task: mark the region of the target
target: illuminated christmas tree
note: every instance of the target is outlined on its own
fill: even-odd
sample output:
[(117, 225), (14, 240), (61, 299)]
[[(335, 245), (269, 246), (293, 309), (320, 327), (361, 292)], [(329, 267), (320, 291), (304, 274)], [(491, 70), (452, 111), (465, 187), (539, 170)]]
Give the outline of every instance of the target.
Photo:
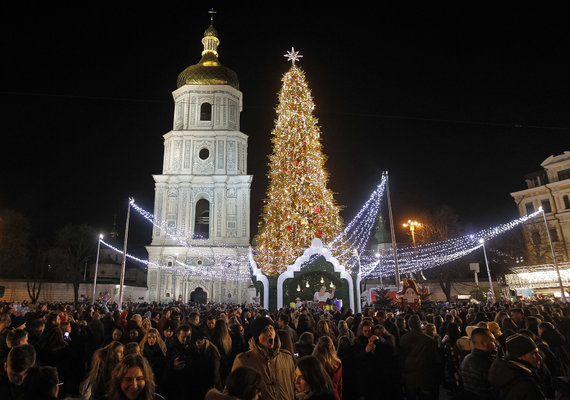
[(283, 84), (278, 96), (277, 117), (272, 134), (273, 152), (270, 157), (268, 178), (270, 178), (257, 240), (257, 262), (262, 271), (268, 275), (277, 275), (284, 271), (311, 243), (314, 238), (320, 238), (325, 244), (331, 241), (343, 231), (343, 223), (339, 214), (340, 208), (335, 202), (331, 190), (327, 188), (328, 174), (324, 167), (326, 158), (322, 152), (318, 122), (313, 112), (315, 106), (303, 71), (294, 64), (301, 56), (293, 50), (286, 55), (292, 62), (292, 66), (282, 79)]

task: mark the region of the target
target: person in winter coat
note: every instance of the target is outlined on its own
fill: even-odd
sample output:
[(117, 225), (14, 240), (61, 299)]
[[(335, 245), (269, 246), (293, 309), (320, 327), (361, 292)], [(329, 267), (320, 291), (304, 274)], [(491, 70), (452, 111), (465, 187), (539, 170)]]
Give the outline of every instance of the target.
[(436, 365), (436, 359), (438, 350), (437, 345), (434, 340), (422, 332), (420, 319), (418, 315), (413, 315), (408, 319), (408, 324), (410, 331), (402, 336), (400, 340), (400, 349), (403, 360), (403, 374), (405, 390), (407, 399), (428, 398), (434, 394), (435, 388), (435, 377), (433, 372)]
[(162, 383), (163, 373), (166, 355), (166, 345), (160, 336), (159, 331), (155, 328), (149, 328), (139, 345), (141, 350), (141, 354), (146, 358), (150, 365), (154, 375), (156, 384), (160, 387)]
[(497, 393), (490, 385), (488, 380), (489, 370), (493, 361), (496, 357), (496, 347), (494, 338), (489, 330), (482, 328), (476, 328), (471, 333), (471, 338), (473, 349), (462, 361), (460, 369), (463, 385), (463, 390), (471, 396), (470, 398), (476, 398), (482, 400), (492, 400), (496, 398)]
[(189, 387), (193, 387), (196, 381), (195, 374), (199, 367), (198, 362), (199, 358), (197, 350), (195, 346), (191, 341), (191, 336), (192, 330), (190, 326), (183, 324), (177, 328), (176, 334), (168, 344), (166, 353), (163, 386), (161, 392), (167, 400), (185, 400), (187, 397), (187, 391)]
[(244, 366), (252, 368), (261, 374), (264, 384), (261, 397), (265, 400), (293, 400), (295, 396), (294, 382), (295, 372), (295, 362), (291, 353), (281, 349), (279, 340), (272, 322), (268, 317), (259, 317), (250, 323), (249, 329), (252, 336), (249, 341), (250, 350), (244, 353), (238, 354), (233, 364), (232, 371), (239, 367)]
[[(356, 398), (367, 400), (377, 400), (385, 398), (396, 400), (402, 398), (400, 362), (392, 345), (372, 334), (373, 326), (372, 322), (364, 319), (360, 324), (358, 330), (359, 334), (355, 340), (353, 347), (353, 373), (349, 375), (344, 374), (343, 385), (346, 381), (345, 398), (353, 398), (356, 391)], [(356, 381), (355, 387), (351, 387), (352, 381)], [(344, 363), (343, 370), (348, 366)]]
[(220, 366), (220, 353), (216, 346), (207, 339), (201, 331), (196, 331), (196, 335), (197, 337), (195, 343), (197, 350), (197, 367), (194, 373), (194, 378), (195, 382), (193, 386), (193, 391), (197, 399), (203, 399), (210, 388), (216, 388), (221, 389)]
[(541, 387), (539, 378), (537, 372), (540, 366), (542, 359), (538, 348), (531, 338), (523, 334), (514, 334), (506, 339), (506, 359), (496, 359), (492, 364), (489, 371), (489, 381), (491, 385), (500, 391), (500, 400), (541, 400), (545, 399), (544, 393)]

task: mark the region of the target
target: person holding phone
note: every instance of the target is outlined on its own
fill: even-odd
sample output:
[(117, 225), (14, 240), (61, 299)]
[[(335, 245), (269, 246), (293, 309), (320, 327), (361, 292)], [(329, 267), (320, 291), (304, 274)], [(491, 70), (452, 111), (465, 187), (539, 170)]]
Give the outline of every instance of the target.
[(191, 343), (192, 328), (188, 325), (182, 325), (177, 328), (176, 333), (172, 340), (168, 345), (166, 356), (166, 369), (164, 375), (165, 379), (163, 387), (165, 398), (171, 400), (186, 399), (188, 395), (187, 391), (189, 387), (193, 387), (195, 380), (195, 370), (199, 367), (195, 361), (198, 357), (195, 345)]

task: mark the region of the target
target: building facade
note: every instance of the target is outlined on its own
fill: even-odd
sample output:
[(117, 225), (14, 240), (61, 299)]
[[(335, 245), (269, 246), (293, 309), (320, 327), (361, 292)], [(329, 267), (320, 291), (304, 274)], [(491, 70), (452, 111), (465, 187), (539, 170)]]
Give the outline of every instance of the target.
[[(546, 216), (548, 227), (547, 231), (542, 213), (523, 224), (524, 243), (527, 251), (527, 257), (524, 261), (524, 265), (529, 266), (523, 272), (534, 273), (538, 274), (536, 278), (528, 277), (529, 283), (544, 278), (544, 265), (553, 265), (553, 258), (550, 243), (552, 243), (557, 263), (561, 269), (566, 269), (570, 260), (569, 254), (570, 246), (570, 151), (566, 151), (562, 154), (549, 157), (541, 163), (542, 169), (536, 172), (525, 175), (527, 189), (511, 193), (516, 203), (521, 216), (529, 215), (538, 210), (541, 206)], [(522, 275), (519, 267), (517, 276)], [(545, 287), (545, 283), (541, 281), (541, 287)], [(559, 282), (556, 278), (554, 286)]]
[(151, 244), (146, 248), (149, 254), (148, 283), (148, 301), (169, 301), (173, 299), (184, 301), (247, 302), (249, 279), (248, 259), (250, 230), (250, 189), (252, 176), (247, 174), (247, 152), (248, 136), (240, 131), (240, 113), (242, 109), (242, 95), (236, 73), (219, 63), (217, 49), (220, 42), (212, 23), (204, 33), (202, 41), (204, 48), (200, 62), (185, 69), (178, 77), (177, 88), (173, 93), (174, 103), (174, 128), (164, 136), (163, 170), (161, 175), (154, 175), (155, 187), (154, 215), (155, 221)]

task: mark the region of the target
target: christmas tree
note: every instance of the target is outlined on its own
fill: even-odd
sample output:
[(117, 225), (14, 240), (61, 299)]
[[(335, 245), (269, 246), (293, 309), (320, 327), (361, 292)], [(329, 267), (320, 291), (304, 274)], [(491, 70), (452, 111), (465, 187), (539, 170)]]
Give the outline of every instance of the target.
[(269, 183), (257, 240), (257, 262), (262, 271), (268, 275), (277, 275), (284, 271), (311, 243), (314, 238), (319, 238), (326, 244), (342, 233), (343, 223), (339, 214), (340, 208), (335, 202), (331, 190), (327, 188), (328, 174), (323, 166), (327, 158), (323, 155), (320, 139), (320, 130), (313, 112), (315, 106), (303, 71), (294, 64), (300, 56), (294, 49), (286, 54), (292, 62), (292, 66), (282, 79), (282, 87), (278, 95), (277, 118), (272, 134), (273, 152), (270, 156)]

